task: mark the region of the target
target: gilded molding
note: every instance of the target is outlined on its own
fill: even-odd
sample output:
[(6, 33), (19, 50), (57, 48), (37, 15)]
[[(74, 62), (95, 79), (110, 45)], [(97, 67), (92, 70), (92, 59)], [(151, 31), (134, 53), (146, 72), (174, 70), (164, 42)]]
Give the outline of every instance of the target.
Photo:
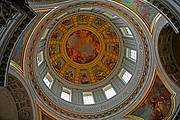
[(33, 64), (34, 64), (32, 60), (36, 57), (35, 56), (33, 52), (36, 46), (36, 43), (40, 37), (41, 32), (43, 32), (42, 29), (46, 27), (46, 25), (51, 21), (49, 20), (46, 21), (38, 28), (37, 33), (32, 40), (32, 43), (29, 50), (27, 52), (30, 59), (28, 59), (28, 66), (29, 76), (36, 91), (45, 103), (58, 112), (70, 117), (70, 118), (89, 119), (95, 119), (105, 117), (110, 115), (111, 114), (115, 113), (119, 110), (123, 108), (131, 102), (137, 95), (143, 85), (144, 85), (147, 74), (148, 71), (150, 66), (149, 64), (150, 60), (148, 44), (144, 33), (141, 27), (140, 27), (135, 19), (123, 10), (121, 10), (121, 8), (113, 6), (110, 4), (95, 2), (84, 2), (76, 5), (63, 8), (56, 13), (55, 12), (52, 16), (51, 14), (51, 19), (57, 18), (56, 17), (60, 14), (61, 14), (69, 9), (75, 8), (79, 8), (81, 6), (96, 6), (106, 7), (112, 10), (118, 11), (119, 14), (123, 15), (126, 19), (130, 21), (130, 22), (135, 28), (138, 32), (142, 40), (145, 57), (144, 70), (141, 76), (141, 79), (139, 84), (131, 95), (125, 100), (117, 106), (114, 108), (112, 108), (100, 113), (95, 114), (97, 115), (89, 114), (84, 114), (76, 113), (66, 110), (63, 109), (59, 106), (58, 106), (48, 98), (47, 97), (41, 90), (41, 88), (39, 87), (35, 78), (34, 68)]

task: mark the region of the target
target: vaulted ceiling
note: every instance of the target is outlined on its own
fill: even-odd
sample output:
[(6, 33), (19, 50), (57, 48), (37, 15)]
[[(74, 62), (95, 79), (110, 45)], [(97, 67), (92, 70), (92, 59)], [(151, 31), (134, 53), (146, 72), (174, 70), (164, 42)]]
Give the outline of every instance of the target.
[[(162, 12), (160, 7), (158, 1), (120, 0), (107, 1), (79, 0), (75, 1), (71, 0), (42, 1), (30, 0), (28, 5), (27, 1), (14, 3), (15, 2), (3, 0), (1, 7), (4, 10), (2, 15), (0, 48), (1, 57), (0, 72), (1, 86), (2, 92), (1, 107), (4, 114), (11, 108), (3, 105), (9, 98), (12, 109), (9, 118), (0, 113), (0, 118), (7, 119), (15, 118), (18, 119), (38, 119), (42, 120), (71, 119), (143, 119), (145, 120), (156, 119), (167, 119), (178, 118), (178, 110), (180, 99), (180, 81), (180, 63), (179, 59), (180, 54), (178, 50), (179, 26), (178, 17), (174, 17), (178, 11), (174, 9), (173, 13)], [(179, 5), (175, 2), (170, 3), (174, 5)], [(170, 7), (166, 7), (167, 12)]]

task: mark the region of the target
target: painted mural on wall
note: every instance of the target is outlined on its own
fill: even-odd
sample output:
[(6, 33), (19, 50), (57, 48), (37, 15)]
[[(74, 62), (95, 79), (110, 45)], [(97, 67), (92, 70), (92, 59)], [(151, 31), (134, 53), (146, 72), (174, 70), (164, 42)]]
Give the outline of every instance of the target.
[(171, 99), (172, 94), (171, 94), (162, 82), (158, 76), (157, 76), (155, 80), (155, 82), (153, 86), (145, 100), (140, 105), (131, 115), (137, 116), (143, 118), (145, 120), (161, 120), (167, 117), (169, 117), (168, 116), (172, 109), (173, 103)]
[(116, 1), (124, 4), (131, 8), (131, 9), (136, 11), (146, 20), (150, 27), (151, 23), (152, 25), (153, 20), (157, 14), (158, 12), (154, 9), (145, 3), (144, 3), (139, 0), (114, 0)]

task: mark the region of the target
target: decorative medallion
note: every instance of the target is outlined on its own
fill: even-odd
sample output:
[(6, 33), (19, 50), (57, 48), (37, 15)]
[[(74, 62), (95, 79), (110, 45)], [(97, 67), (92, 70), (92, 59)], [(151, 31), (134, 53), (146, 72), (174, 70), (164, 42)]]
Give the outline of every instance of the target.
[(50, 64), (59, 76), (70, 82), (78, 84), (92, 84), (102, 80), (108, 76), (114, 69), (117, 63), (120, 56), (119, 40), (114, 28), (103, 18), (90, 14), (78, 14), (71, 16), (67, 16), (57, 24), (50, 34), (48, 45), (48, 55)]

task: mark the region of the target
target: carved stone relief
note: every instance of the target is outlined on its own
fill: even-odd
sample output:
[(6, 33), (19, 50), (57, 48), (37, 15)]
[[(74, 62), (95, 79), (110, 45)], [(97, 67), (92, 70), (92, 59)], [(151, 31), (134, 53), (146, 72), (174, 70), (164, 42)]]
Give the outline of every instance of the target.
[(180, 86), (180, 70), (179, 66), (176, 61), (173, 50), (172, 41), (173, 43), (173, 37), (175, 34), (173, 30), (170, 26), (165, 26), (162, 30), (159, 36), (158, 45), (159, 56), (161, 61), (161, 63), (165, 70), (167, 74), (173, 82), (179, 86)]
[(8, 84), (7, 88), (10, 92), (14, 99), (18, 113), (18, 119), (21, 120), (32, 120), (33, 118), (33, 114), (31, 102), (27, 92), (24, 86), (23, 85), (15, 76), (9, 75), (8, 80)]
[(176, 28), (180, 31), (180, 19), (178, 15), (180, 11), (175, 10), (179, 8), (172, 7), (174, 6), (168, 7), (171, 6), (167, 3), (172, 2), (171, 0), (167, 1), (161, 0), (148, 0), (148, 1), (158, 8), (160, 10), (169, 18)]
[(13, 16), (17, 13), (17, 9), (12, 5), (13, 4), (8, 1), (4, 0), (1, 1), (3, 2), (0, 2), (0, 29), (2, 26), (6, 26), (9, 20), (11, 20)]

